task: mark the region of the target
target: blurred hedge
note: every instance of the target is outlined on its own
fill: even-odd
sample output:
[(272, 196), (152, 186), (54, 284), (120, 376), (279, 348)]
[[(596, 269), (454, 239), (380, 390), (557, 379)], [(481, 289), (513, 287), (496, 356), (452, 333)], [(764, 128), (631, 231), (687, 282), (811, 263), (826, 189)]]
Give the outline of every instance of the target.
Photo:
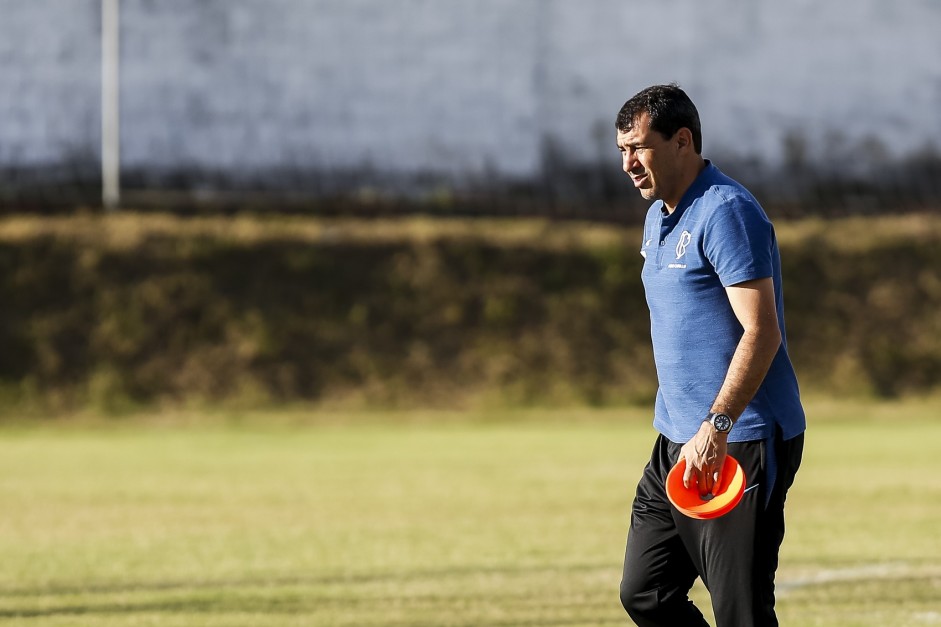
[[(601, 404), (649, 401), (655, 390), (647, 314), (640, 282), (639, 229), (547, 221), (317, 220), (302, 218), (182, 218), (126, 215), (61, 218), (11, 217), (0, 221), (0, 390), (6, 410), (118, 409), (152, 404), (217, 403), (254, 406), (285, 402), (379, 406), (575, 403)], [(941, 218), (908, 215), (902, 218), (807, 221), (777, 225), (785, 264), (785, 294), (790, 345), (804, 388), (839, 393), (891, 395), (930, 391), (941, 382)]]

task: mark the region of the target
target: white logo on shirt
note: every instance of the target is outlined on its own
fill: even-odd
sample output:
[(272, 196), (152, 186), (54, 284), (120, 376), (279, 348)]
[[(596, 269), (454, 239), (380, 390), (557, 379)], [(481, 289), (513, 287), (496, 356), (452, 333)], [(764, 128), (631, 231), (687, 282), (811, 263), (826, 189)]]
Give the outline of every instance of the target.
[(688, 246), (691, 242), (691, 235), (689, 231), (684, 230), (681, 235), (678, 243), (676, 249), (676, 259), (680, 259), (686, 254), (686, 250)]

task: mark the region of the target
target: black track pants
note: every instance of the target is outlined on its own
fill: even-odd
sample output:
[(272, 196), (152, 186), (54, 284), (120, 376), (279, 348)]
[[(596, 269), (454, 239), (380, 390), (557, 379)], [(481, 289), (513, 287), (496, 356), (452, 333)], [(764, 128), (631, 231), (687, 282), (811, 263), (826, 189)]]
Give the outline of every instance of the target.
[[(710, 594), (718, 627), (774, 627), (778, 625), (774, 609), (774, 577), (778, 562), (778, 551), (784, 536), (784, 502), (801, 462), (804, 437), (800, 435), (785, 442), (778, 436), (770, 443), (760, 441), (729, 444), (728, 452), (742, 465), (746, 476), (746, 492), (738, 506), (726, 515), (712, 520), (691, 519), (678, 512), (668, 501), (664, 486), (667, 474), (678, 459), (681, 446), (660, 436), (638, 486), (632, 512), (621, 585), (621, 602), (635, 623), (641, 627), (694, 627), (709, 625), (687, 596), (696, 578), (701, 577)], [(768, 445), (773, 445), (777, 469), (774, 478), (767, 477)], [(772, 481), (773, 486), (769, 496), (766, 485)]]

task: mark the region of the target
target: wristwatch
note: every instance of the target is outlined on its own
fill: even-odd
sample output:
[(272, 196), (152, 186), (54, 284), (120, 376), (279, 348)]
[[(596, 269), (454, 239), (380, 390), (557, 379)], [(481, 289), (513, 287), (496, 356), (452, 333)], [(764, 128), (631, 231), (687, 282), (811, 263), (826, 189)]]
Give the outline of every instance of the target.
[(714, 413), (710, 412), (705, 421), (713, 425), (717, 432), (726, 434), (729, 433), (734, 423), (730, 417), (723, 413)]

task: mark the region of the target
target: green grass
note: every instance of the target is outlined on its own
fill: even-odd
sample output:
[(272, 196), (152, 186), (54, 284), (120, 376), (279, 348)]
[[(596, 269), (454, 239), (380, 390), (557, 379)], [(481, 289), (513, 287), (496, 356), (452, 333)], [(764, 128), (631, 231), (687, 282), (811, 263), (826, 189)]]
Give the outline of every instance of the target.
[[(247, 416), (236, 425), (216, 418), (195, 424), (144, 419), (133, 426), (95, 422), (0, 429), (0, 623), (7, 625), (285, 625), (348, 626), (625, 625), (616, 595), (631, 496), (653, 440), (646, 410), (555, 410), (488, 416), (420, 413), (396, 427), (401, 415)], [(804, 465), (789, 499), (788, 532), (779, 573), (779, 614), (784, 625), (856, 626), (941, 624), (941, 533), (940, 402), (851, 405), (813, 402)], [(697, 586), (693, 597), (707, 606), (707, 593)]]

